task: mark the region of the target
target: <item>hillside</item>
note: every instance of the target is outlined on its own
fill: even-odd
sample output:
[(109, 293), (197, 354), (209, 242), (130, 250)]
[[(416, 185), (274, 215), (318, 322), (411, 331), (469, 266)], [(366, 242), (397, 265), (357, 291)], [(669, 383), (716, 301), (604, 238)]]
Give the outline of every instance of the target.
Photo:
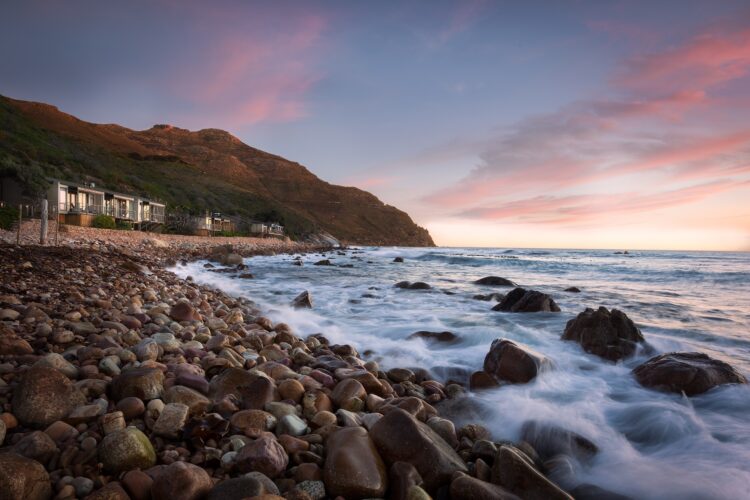
[(158, 125), (143, 131), (134, 131), (118, 125), (104, 125), (85, 122), (46, 104), (16, 100), (0, 96), (0, 175), (16, 174), (30, 191), (39, 190), (47, 176), (82, 182), (91, 180), (108, 189), (130, 192), (163, 200), (171, 207), (199, 213), (207, 209), (252, 218), (281, 221), (294, 238), (323, 230), (350, 244), (432, 246), (433, 242), (428, 232), (414, 223), (406, 213), (383, 203), (372, 194), (356, 188), (333, 185), (318, 178), (302, 165), (248, 146), (227, 132), (215, 129), (206, 129), (195, 132), (167, 125)]

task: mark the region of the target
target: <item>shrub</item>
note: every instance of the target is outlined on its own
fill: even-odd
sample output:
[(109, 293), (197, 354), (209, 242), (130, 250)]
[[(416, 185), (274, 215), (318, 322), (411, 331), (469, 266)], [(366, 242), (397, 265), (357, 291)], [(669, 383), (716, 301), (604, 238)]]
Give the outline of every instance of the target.
[(92, 226), (96, 228), (109, 229), (116, 229), (116, 223), (114, 218), (110, 216), (104, 215), (97, 215), (92, 222)]
[(116, 229), (121, 230), (132, 230), (133, 228), (133, 224), (132, 222), (124, 221), (121, 220), (116, 222)]
[(10, 230), (14, 222), (18, 220), (19, 213), (17, 209), (13, 207), (8, 206), (4, 207), (0, 207), (0, 228), (6, 230)]

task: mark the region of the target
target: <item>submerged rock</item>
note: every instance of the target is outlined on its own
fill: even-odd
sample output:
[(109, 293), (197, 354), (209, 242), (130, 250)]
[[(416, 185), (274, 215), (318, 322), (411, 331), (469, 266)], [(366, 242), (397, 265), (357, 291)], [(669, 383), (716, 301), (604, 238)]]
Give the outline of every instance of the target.
[(477, 280), (473, 283), (480, 285), (493, 286), (516, 287), (517, 285), (512, 281), (502, 277), (494, 276), (488, 276)]
[(521, 440), (530, 444), (544, 461), (557, 455), (566, 455), (581, 459), (589, 459), (598, 452), (598, 447), (588, 439), (576, 433), (554, 425), (535, 421), (526, 421), (521, 428)]
[(572, 497), (547, 478), (532, 465), (530, 459), (526, 457), (518, 450), (509, 446), (501, 446), (495, 458), (491, 471), (492, 482), (503, 487), (519, 497), (529, 500), (574, 500)]
[(684, 393), (689, 396), (701, 394), (721, 384), (747, 384), (747, 379), (730, 365), (720, 360), (714, 359), (702, 353), (690, 352), (674, 352), (660, 355), (650, 359), (637, 367), (632, 372), (639, 383), (643, 386), (669, 392)]
[(416, 282), (412, 283), (408, 281), (402, 281), (395, 284), (394, 287), (402, 289), (411, 290), (425, 290), (432, 289), (430, 285), (424, 282)]
[(441, 332), (419, 331), (408, 336), (407, 339), (421, 338), (435, 341), (448, 343), (456, 341), (458, 338), (454, 333), (447, 331)]
[(303, 308), (308, 308), (308, 309), (313, 307), (313, 303), (311, 294), (307, 291), (304, 291), (301, 293), (292, 300), (291, 304), (293, 307), (298, 309)]
[(490, 350), (484, 359), (484, 371), (499, 380), (514, 383), (526, 383), (536, 377), (540, 372), (551, 368), (553, 364), (549, 358), (527, 347), (506, 339), (495, 339), (492, 344)]
[(634, 354), (637, 348), (637, 344), (645, 342), (644, 337), (631, 319), (621, 311), (614, 308), (611, 312), (604, 307), (599, 307), (596, 311), (588, 307), (575, 318), (568, 321), (561, 339), (579, 342), (585, 351), (611, 361), (616, 361)]
[(514, 312), (560, 312), (560, 309), (550, 295), (534, 290), (528, 290), (519, 287), (514, 289), (505, 296), (499, 304), (492, 308), (493, 311)]

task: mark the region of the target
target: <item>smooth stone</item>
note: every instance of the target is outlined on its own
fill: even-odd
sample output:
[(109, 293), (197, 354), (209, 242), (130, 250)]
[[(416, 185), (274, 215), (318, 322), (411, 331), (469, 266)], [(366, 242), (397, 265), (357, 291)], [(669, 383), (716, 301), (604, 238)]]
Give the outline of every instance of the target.
[(526, 500), (573, 500), (573, 498), (552, 482), (531, 465), (516, 449), (508, 446), (501, 446), (495, 458), (491, 471), (492, 483), (500, 486)]
[(154, 434), (165, 437), (175, 439), (179, 438), (182, 434), (189, 415), (189, 407), (181, 403), (170, 403), (165, 405), (153, 427)]
[(181, 461), (177, 461), (163, 468), (154, 479), (151, 491), (152, 499), (157, 500), (179, 499), (182, 500), (199, 500), (205, 498), (213, 486), (211, 478), (204, 469), (193, 464)]
[(147, 436), (134, 427), (129, 427), (123, 430), (115, 432), (104, 437), (98, 447), (98, 456), (105, 469), (115, 474), (137, 468), (146, 469), (153, 466), (156, 462), (156, 455), (153, 446)]
[(149, 475), (142, 471), (138, 470), (130, 470), (122, 477), (122, 485), (133, 500), (147, 500), (151, 498), (151, 488), (153, 484), (153, 480)]
[(585, 351), (611, 361), (616, 361), (635, 354), (638, 344), (646, 342), (644, 337), (631, 319), (621, 311), (614, 308), (611, 312), (604, 307), (599, 307), (596, 311), (589, 308), (579, 314), (575, 318), (568, 321), (561, 340), (575, 341), (579, 343)]
[(373, 426), (370, 435), (383, 459), (390, 464), (401, 461), (412, 464), (417, 470), (424, 481), (425, 489), (430, 493), (436, 492), (440, 487), (449, 483), (454, 471), (467, 472), (467, 466), (458, 454), (436, 433), (425, 424), (419, 421), (410, 414), (399, 408), (393, 408)]
[(157, 368), (138, 367), (124, 370), (118, 376), (114, 378), (111, 384), (111, 388), (114, 399), (118, 401), (130, 397), (136, 397), (144, 401), (160, 398), (163, 392), (164, 375), (162, 371)]
[(366, 430), (360, 427), (350, 427), (337, 430), (330, 435), (327, 440), (327, 455), (323, 472), (326, 489), (329, 494), (349, 498), (378, 498), (384, 495), (388, 484), (385, 466)]
[(635, 368), (632, 372), (638, 382), (645, 387), (669, 392), (684, 393), (689, 396), (701, 394), (715, 387), (725, 384), (747, 384), (747, 379), (730, 365), (720, 360), (712, 358), (702, 353), (690, 352), (677, 352), (664, 354), (654, 357)]
[(389, 497), (394, 500), (407, 500), (410, 489), (414, 486), (421, 486), (423, 481), (417, 470), (412, 464), (405, 462), (394, 462), (389, 469)]
[(521, 498), (502, 487), (464, 474), (460, 474), (451, 482), (450, 491), (451, 500), (521, 500)]
[(244, 472), (257, 471), (262, 473), (271, 478), (275, 478), (282, 474), (288, 464), (289, 459), (286, 452), (278, 441), (271, 436), (264, 435), (254, 441), (246, 445), (240, 449), (236, 458), (236, 463), (239, 470)]
[(292, 436), (301, 436), (306, 434), (308, 427), (306, 422), (296, 415), (285, 415), (279, 419), (276, 428), (276, 435), (288, 434)]
[(58, 451), (58, 447), (54, 440), (47, 434), (41, 431), (35, 431), (26, 435), (11, 447), (11, 451), (17, 454), (36, 461), (46, 465), (49, 461)]
[(199, 416), (206, 412), (211, 404), (210, 400), (205, 396), (197, 391), (184, 386), (174, 385), (165, 391), (163, 399), (165, 403), (180, 403), (186, 405), (189, 409), (190, 416)]
[(57, 353), (49, 353), (34, 363), (33, 367), (45, 367), (54, 369), (59, 371), (69, 378), (75, 380), (78, 376), (78, 368), (68, 361), (61, 355)]
[(271, 495), (278, 494), (278, 490), (272, 482), (273, 488), (269, 489), (267, 483), (255, 477), (247, 476), (231, 478), (220, 482), (212, 489), (208, 495), (207, 500), (242, 500), (248, 498), (257, 498), (266, 495)]
[(513, 383), (526, 383), (536, 377), (539, 373), (552, 367), (552, 362), (545, 356), (525, 346), (506, 339), (497, 339), (492, 342), (490, 349), (484, 360), (484, 371), (497, 379)]

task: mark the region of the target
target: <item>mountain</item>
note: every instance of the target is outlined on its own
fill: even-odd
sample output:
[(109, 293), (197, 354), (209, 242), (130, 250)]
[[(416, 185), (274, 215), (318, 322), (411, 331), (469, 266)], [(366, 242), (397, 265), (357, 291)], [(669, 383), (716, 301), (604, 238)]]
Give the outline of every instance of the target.
[(118, 125), (88, 123), (46, 104), (16, 100), (0, 96), (0, 175), (16, 175), (30, 192), (39, 192), (49, 177), (81, 182), (92, 181), (108, 189), (135, 193), (164, 201), (173, 209), (202, 214), (206, 209), (255, 219), (280, 221), (293, 238), (319, 232), (326, 232), (349, 244), (384, 245), (435, 246), (427, 230), (416, 225), (406, 213), (382, 202), (372, 194), (356, 188), (333, 185), (318, 178), (302, 165), (246, 145), (226, 131), (215, 129), (192, 131), (168, 125), (157, 125), (148, 130), (136, 131)]

